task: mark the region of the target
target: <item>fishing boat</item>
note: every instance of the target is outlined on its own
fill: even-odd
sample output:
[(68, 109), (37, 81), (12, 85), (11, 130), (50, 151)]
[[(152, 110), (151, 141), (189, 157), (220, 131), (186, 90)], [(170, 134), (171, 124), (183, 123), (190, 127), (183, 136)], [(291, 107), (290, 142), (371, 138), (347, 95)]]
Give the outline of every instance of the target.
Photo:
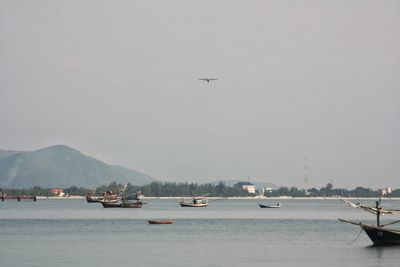
[(85, 197), (86, 197), (86, 201), (89, 203), (97, 203), (101, 202), (104, 198), (100, 196), (94, 196), (94, 193), (87, 193)]
[(188, 201), (184, 200), (182, 196), (182, 199), (177, 203), (179, 203), (181, 207), (206, 207), (208, 204), (208, 200), (207, 196), (208, 194), (200, 196), (194, 197), (193, 196), (192, 200)]
[(140, 200), (135, 200), (125, 199), (121, 199), (123, 200), (111, 201), (101, 201), (101, 205), (102, 204), (104, 208), (141, 208), (143, 204)]
[(256, 203), (258, 204), (260, 208), (279, 208), (281, 207), (281, 203), (278, 203), (274, 205), (265, 205), (260, 203)]
[(366, 206), (350, 202), (351, 201), (345, 201), (346, 205), (354, 208), (358, 208), (366, 211), (376, 215), (377, 222), (376, 226), (364, 224), (360, 222), (342, 219), (339, 218), (340, 221), (359, 226), (369, 237), (374, 244), (374, 245), (379, 246), (400, 245), (400, 229), (387, 228), (387, 226), (395, 224), (400, 222), (400, 219), (389, 223), (383, 224), (380, 223), (380, 215), (400, 215), (400, 210), (394, 209), (385, 209), (381, 207), (381, 198), (376, 203), (375, 207)]
[(147, 220), (149, 224), (172, 224), (176, 221), (171, 220), (167, 220), (165, 219), (163, 220)]
[(102, 206), (105, 208), (122, 208), (121, 201), (103, 201), (105, 200), (101, 201)]
[(103, 195), (103, 199), (100, 201), (111, 202), (117, 202), (117, 201), (122, 199), (122, 197), (117, 194), (119, 193), (112, 191), (105, 191)]
[(139, 192), (135, 194), (130, 194), (124, 193), (124, 195), (120, 198), (117, 197), (112, 199), (106, 199), (106, 198), (100, 203), (102, 204), (104, 208), (141, 208), (144, 203), (140, 200), (139, 196)]

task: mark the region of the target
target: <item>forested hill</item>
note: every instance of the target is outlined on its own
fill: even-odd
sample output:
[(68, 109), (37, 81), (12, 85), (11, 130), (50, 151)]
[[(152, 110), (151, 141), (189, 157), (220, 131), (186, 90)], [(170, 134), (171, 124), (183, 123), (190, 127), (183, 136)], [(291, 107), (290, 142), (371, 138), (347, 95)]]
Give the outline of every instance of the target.
[(46, 187), (68, 187), (73, 186), (90, 188), (116, 181), (122, 183), (130, 183), (133, 185), (140, 185), (154, 182), (154, 178), (140, 172), (123, 167), (110, 165), (91, 157), (87, 156), (76, 150), (64, 145), (57, 145), (44, 148), (36, 151), (26, 152), (21, 152), (0, 150), (0, 187), (7, 188), (29, 188), (35, 186)]

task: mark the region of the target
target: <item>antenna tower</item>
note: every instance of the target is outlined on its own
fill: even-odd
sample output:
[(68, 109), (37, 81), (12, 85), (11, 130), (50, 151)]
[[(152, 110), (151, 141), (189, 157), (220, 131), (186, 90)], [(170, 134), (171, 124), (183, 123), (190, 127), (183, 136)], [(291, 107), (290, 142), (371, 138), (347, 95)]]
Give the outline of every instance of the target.
[(310, 186), (309, 179), (308, 168), (307, 159), (307, 155), (305, 155), (304, 160), (304, 172), (303, 183), (304, 189), (307, 191), (308, 190)]

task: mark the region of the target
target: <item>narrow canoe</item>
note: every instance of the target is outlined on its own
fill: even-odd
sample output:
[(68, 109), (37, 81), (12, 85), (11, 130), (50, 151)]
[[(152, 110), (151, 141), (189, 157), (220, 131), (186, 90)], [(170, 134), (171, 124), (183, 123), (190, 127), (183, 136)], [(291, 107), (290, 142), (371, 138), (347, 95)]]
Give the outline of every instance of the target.
[(148, 223), (151, 224), (171, 224), (175, 222), (176, 221), (170, 220), (148, 220)]
[(256, 204), (258, 204), (260, 208), (280, 208), (281, 206), (281, 204), (279, 203), (275, 205), (265, 205), (258, 203)]

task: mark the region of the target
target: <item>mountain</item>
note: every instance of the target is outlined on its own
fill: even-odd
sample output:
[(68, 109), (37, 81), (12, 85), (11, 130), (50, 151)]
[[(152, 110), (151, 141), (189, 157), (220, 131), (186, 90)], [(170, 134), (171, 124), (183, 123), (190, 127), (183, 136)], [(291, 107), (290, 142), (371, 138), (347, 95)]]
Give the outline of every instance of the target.
[(56, 145), (30, 152), (20, 152), (0, 150), (0, 187), (9, 188), (29, 188), (35, 186), (39, 186), (43, 188), (58, 187), (66, 188), (71, 186), (84, 187), (90, 188), (108, 184), (114, 181), (121, 183), (130, 183), (133, 185), (140, 185), (150, 183), (156, 180), (145, 174), (123, 167), (110, 165), (91, 157), (87, 156), (76, 150), (64, 145)]
[(0, 149), (0, 162), (3, 159), (13, 155), (17, 153), (21, 153), (19, 151), (3, 150)]

